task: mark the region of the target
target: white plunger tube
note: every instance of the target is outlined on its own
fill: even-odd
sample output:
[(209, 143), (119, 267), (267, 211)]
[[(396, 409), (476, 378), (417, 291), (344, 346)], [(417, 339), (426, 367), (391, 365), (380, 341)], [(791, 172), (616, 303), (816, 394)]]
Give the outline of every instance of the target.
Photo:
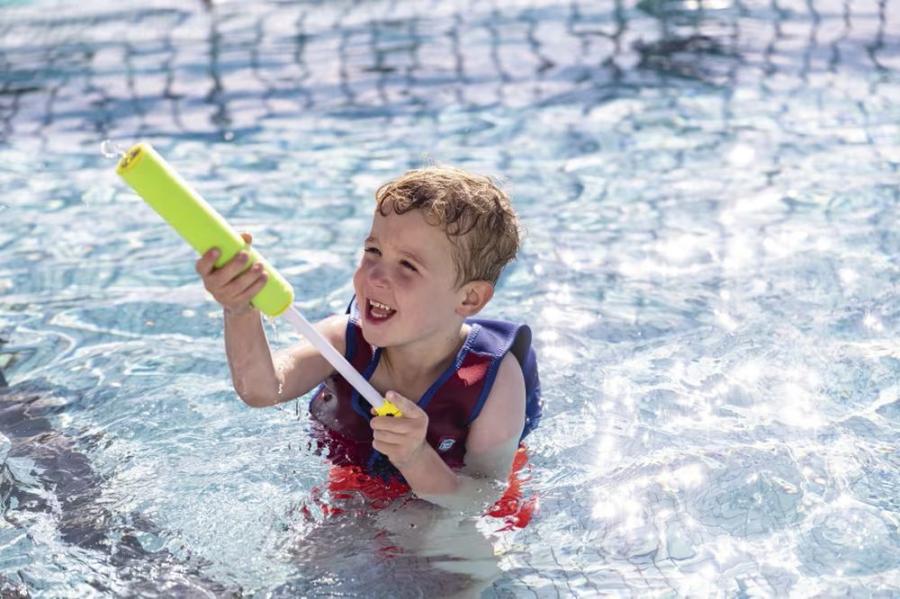
[(296, 331), (305, 337), (313, 346), (337, 371), (354, 388), (377, 410), (384, 405), (385, 401), (377, 391), (322, 335), (295, 307), (291, 306), (281, 315), (292, 324)]

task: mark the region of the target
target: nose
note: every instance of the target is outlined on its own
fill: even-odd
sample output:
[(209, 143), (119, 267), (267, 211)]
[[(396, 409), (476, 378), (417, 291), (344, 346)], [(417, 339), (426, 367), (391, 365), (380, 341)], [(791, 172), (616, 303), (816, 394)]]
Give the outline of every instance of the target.
[(387, 287), (389, 283), (388, 274), (383, 265), (379, 264), (375, 264), (369, 269), (368, 278), (371, 284), (378, 287)]

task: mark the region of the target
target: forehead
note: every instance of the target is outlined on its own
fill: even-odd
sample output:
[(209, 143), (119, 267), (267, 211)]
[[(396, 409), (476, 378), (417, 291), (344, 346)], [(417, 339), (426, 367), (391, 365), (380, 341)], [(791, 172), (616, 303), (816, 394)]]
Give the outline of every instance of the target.
[(424, 261), (433, 264), (452, 264), (451, 252), (454, 248), (446, 233), (437, 225), (430, 224), (422, 210), (414, 209), (399, 215), (393, 212), (390, 206), (386, 206), (386, 215), (382, 215), (377, 209), (374, 213), (371, 234), (382, 245), (395, 250), (414, 254)]

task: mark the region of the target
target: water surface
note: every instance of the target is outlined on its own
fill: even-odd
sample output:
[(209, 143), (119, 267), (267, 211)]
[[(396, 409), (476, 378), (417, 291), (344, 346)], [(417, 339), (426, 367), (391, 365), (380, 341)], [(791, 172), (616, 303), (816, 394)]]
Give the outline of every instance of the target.
[[(1, 391), (0, 586), (42, 596), (185, 594), (427, 596), (484, 587), (483, 596), (888, 596), (900, 591), (900, 370), (897, 207), (900, 152), (900, 9), (889, 2), (474, 2), (142, 3), (141, 8), (90, 1), (6, 3), (0, 21), (0, 370), (9, 386)], [(124, 145), (146, 138), (237, 227), (253, 232), (256, 244), (295, 286), (299, 307), (313, 320), (343, 309), (378, 185), (409, 168), (438, 161), (496, 175), (511, 194), (528, 234), (519, 259), (505, 275), (486, 315), (528, 321), (535, 330), (546, 402), (544, 422), (529, 439), (532, 468), (528, 492), (539, 498), (540, 512), (528, 528), (505, 532), (490, 518), (452, 527), (423, 506), (329, 519), (310, 507), (328, 466), (310, 449), (304, 399), (269, 410), (249, 410), (232, 393), (223, 351), (220, 309), (201, 290), (190, 250), (116, 178), (98, 145), (108, 137)], [(296, 340), (284, 325), (267, 325), (273, 346)]]

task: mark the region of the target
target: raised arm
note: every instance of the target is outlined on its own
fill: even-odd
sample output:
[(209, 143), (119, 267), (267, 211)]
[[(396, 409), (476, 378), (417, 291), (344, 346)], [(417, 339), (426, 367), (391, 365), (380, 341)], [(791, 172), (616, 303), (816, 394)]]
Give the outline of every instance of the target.
[[(304, 342), (279, 352), (273, 357), (266, 338), (259, 312), (250, 305), (250, 299), (265, 285), (265, 272), (253, 268), (245, 270), (246, 252), (241, 252), (220, 268), (213, 268), (217, 256), (214, 248), (197, 260), (196, 267), (206, 288), (223, 307), (226, 352), (235, 390), (244, 402), (253, 407), (269, 406), (292, 399), (308, 391), (331, 374), (333, 369), (312, 346)], [(344, 334), (348, 316), (335, 316), (322, 321), (315, 326), (339, 352), (344, 353)], [(248, 244), (253, 240), (248, 233), (241, 233)]]
[[(293, 399), (309, 391), (333, 373), (333, 367), (305, 339), (293, 346), (281, 350), (272, 355), (262, 325), (260, 315), (255, 309), (248, 313), (225, 314), (225, 338), (226, 352), (235, 390), (244, 402), (253, 407), (267, 407)], [(345, 332), (348, 316), (336, 315), (315, 323), (315, 327), (342, 355), (345, 350)]]

